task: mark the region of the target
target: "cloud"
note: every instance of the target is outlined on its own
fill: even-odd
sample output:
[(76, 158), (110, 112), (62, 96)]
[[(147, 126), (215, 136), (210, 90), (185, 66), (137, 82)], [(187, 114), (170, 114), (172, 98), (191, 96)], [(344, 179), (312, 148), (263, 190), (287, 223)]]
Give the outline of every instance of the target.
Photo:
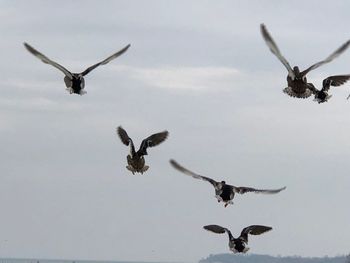
[(13, 111), (40, 111), (44, 112), (51, 111), (64, 111), (81, 110), (82, 105), (73, 101), (62, 100), (63, 95), (69, 95), (64, 89), (64, 84), (58, 81), (34, 80), (29, 80), (25, 81), (18, 79), (20, 80), (5, 80), (0, 82), (0, 84), (3, 88), (3, 95), (0, 99), (0, 105), (2, 109)]
[(123, 71), (130, 75), (133, 78), (155, 87), (167, 89), (188, 89), (195, 90), (218, 89), (227, 88), (231, 87), (234, 82), (241, 78), (244, 74), (237, 69), (226, 67), (173, 67), (155, 67), (151, 68), (133, 67), (122, 65), (113, 66), (112, 70)]

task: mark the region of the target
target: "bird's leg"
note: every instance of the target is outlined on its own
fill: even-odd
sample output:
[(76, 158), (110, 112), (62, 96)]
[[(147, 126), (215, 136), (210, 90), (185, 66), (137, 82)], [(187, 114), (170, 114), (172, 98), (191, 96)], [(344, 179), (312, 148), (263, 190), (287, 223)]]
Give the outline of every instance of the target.
[(130, 165), (126, 166), (127, 169), (132, 172), (133, 176), (135, 173), (135, 169), (131, 166)]

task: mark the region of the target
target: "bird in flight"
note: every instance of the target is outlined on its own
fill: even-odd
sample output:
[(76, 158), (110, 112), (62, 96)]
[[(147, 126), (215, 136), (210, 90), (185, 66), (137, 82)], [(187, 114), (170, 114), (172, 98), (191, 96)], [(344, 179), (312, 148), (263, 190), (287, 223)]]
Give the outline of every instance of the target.
[(85, 89), (85, 82), (84, 77), (90, 72), (99, 66), (104, 65), (126, 52), (130, 46), (130, 44), (125, 47), (102, 61), (93, 65), (89, 67), (81, 73), (73, 73), (68, 70), (64, 67), (56, 62), (50, 59), (38, 51), (28, 44), (24, 43), (25, 48), (32, 54), (43, 62), (52, 66), (56, 68), (61, 71), (65, 75), (64, 80), (66, 86), (66, 90), (71, 94), (77, 94), (82, 95), (86, 93)]
[(222, 227), (218, 225), (207, 225), (203, 227), (206, 230), (219, 234), (227, 233), (229, 238), (229, 246), (230, 250), (234, 253), (246, 253), (249, 249), (249, 247), (247, 247), (248, 243), (248, 235), (259, 235), (269, 231), (272, 230), (272, 227), (259, 225), (252, 225), (247, 227), (242, 230), (240, 235), (238, 238), (234, 238), (230, 230), (226, 228)]
[(130, 153), (127, 157), (127, 161), (128, 165), (125, 167), (134, 174), (139, 173), (143, 174), (145, 172), (149, 169), (149, 166), (145, 165), (145, 160), (143, 156), (148, 155), (147, 150), (148, 147), (153, 147), (158, 145), (167, 139), (168, 135), (168, 131), (164, 131), (159, 133), (153, 134), (142, 141), (142, 142), (138, 151), (135, 150), (134, 144), (132, 140), (128, 135), (126, 131), (120, 126), (116, 130), (123, 144), (130, 147)]
[[(328, 92), (331, 86), (336, 87), (340, 86), (347, 82), (350, 79), (350, 75), (338, 75), (334, 76), (331, 76), (324, 79), (322, 84), (322, 88), (323, 89), (319, 90), (311, 83), (309, 83), (310, 87), (310, 89), (316, 97), (313, 99), (319, 103), (323, 103), (329, 100), (329, 99), (333, 96), (328, 94)], [(347, 99), (349, 99), (350, 95), (349, 95)]]
[(227, 184), (225, 181), (216, 181), (208, 177), (202, 176), (191, 171), (185, 168), (179, 164), (174, 160), (170, 160), (171, 165), (176, 169), (181, 172), (194, 178), (203, 180), (209, 182), (215, 189), (215, 196), (219, 202), (224, 202), (224, 206), (226, 207), (230, 204), (233, 204), (232, 200), (233, 200), (236, 193), (240, 194), (244, 194), (248, 192), (260, 193), (265, 194), (275, 194), (287, 188), (285, 187), (277, 189), (257, 189), (249, 187), (239, 187)]

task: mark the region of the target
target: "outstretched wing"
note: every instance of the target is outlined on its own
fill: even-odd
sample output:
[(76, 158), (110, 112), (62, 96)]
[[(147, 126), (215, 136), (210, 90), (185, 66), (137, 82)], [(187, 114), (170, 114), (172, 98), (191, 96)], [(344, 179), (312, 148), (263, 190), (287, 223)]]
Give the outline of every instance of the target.
[(138, 152), (141, 154), (145, 154), (148, 152), (146, 151), (148, 147), (153, 147), (158, 145), (164, 141), (165, 141), (168, 136), (168, 131), (162, 131), (164, 132), (157, 133), (150, 136), (143, 140), (140, 146), (140, 148)]
[(333, 76), (327, 77), (327, 78), (323, 80), (323, 84), (322, 91), (328, 91), (331, 85), (332, 86), (336, 86), (334, 87), (340, 86), (347, 82), (350, 78), (350, 75), (336, 75), (338, 76)]
[(219, 234), (225, 233), (226, 231), (230, 231), (229, 230), (225, 228), (218, 225), (205, 225), (207, 226), (202, 227), (206, 230)]
[(293, 80), (295, 77), (295, 76), (294, 72), (291, 67), (289, 63), (284, 57), (281, 53), (279, 49), (271, 36), (267, 30), (264, 24), (261, 24), (260, 27), (262, 35), (266, 43), (270, 50), (282, 63), (286, 68), (288, 72), (288, 74)]
[(348, 48), (350, 44), (350, 40), (349, 40), (346, 42), (329, 56), (325, 59), (321, 61), (314, 64), (305, 70), (301, 72), (301, 75), (304, 76), (310, 71), (319, 67), (324, 64), (331, 62), (332, 60), (336, 58), (341, 54)]
[(234, 193), (235, 192), (240, 194), (244, 194), (248, 192), (252, 192), (266, 194), (275, 194), (280, 192), (281, 191), (286, 189), (286, 187), (281, 188), (277, 189), (257, 189), (249, 187), (237, 187), (233, 186)]
[(60, 70), (62, 72), (68, 77), (71, 79), (72, 79), (72, 73), (66, 69), (66, 68), (59, 64), (51, 60), (47, 57), (38, 51), (28, 44), (26, 43), (24, 43), (25, 48), (32, 54), (38, 58), (43, 62), (47, 64), (49, 64)]
[(222, 227), (218, 225), (207, 225), (203, 227), (206, 230), (213, 232), (213, 233), (222, 234), (226, 232), (228, 235), (230, 240), (233, 239), (232, 233), (231, 233), (229, 229)]
[(216, 181), (208, 177), (202, 176), (191, 171), (185, 168), (176, 162), (175, 160), (171, 159), (170, 162), (173, 167), (181, 172), (185, 174), (194, 177), (192, 178), (200, 179), (206, 181), (210, 183), (216, 188), (218, 184)]
[(81, 73), (84, 76), (88, 74), (91, 71), (97, 67), (101, 65), (107, 64), (107, 63), (121, 55), (125, 52), (127, 51), (127, 50), (130, 46), (130, 44), (129, 44), (121, 50), (115, 53), (104, 60), (91, 66)]
[(272, 230), (272, 227), (265, 226), (259, 225), (252, 225), (243, 229), (240, 236), (242, 238), (247, 242), (248, 242), (248, 234), (255, 235), (259, 235), (269, 231)]
[(127, 146), (129, 146), (130, 143), (130, 151), (132, 157), (135, 153), (135, 148), (132, 140), (128, 135), (126, 131), (120, 126), (116, 129), (116, 131), (123, 144), (124, 144)]
[(120, 126), (116, 129), (118, 135), (124, 145), (128, 146), (131, 140), (131, 139), (128, 135), (126, 131)]

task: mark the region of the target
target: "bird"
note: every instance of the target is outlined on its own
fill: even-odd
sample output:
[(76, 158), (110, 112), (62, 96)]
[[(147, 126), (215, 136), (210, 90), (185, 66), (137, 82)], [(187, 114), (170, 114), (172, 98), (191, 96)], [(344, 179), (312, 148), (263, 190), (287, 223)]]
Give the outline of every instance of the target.
[(66, 68), (50, 59), (35, 49), (27, 43), (24, 43), (25, 48), (32, 54), (43, 62), (52, 66), (56, 68), (61, 71), (65, 75), (64, 80), (66, 86), (66, 90), (71, 94), (77, 94), (82, 95), (88, 93), (84, 90), (85, 86), (85, 82), (84, 77), (90, 72), (100, 65), (104, 65), (126, 52), (130, 46), (129, 44), (119, 51), (110, 56), (104, 60), (89, 67), (80, 73), (73, 73), (66, 69)]
[(281, 62), (286, 68), (288, 72), (287, 80), (288, 86), (282, 91), (291, 97), (302, 98), (307, 98), (313, 94), (312, 90), (312, 86), (307, 81), (306, 75), (312, 70), (316, 69), (322, 65), (330, 62), (344, 52), (348, 48), (350, 44), (350, 39), (342, 45), (335, 51), (325, 59), (314, 64), (309, 67), (305, 70), (301, 71), (298, 66), (291, 67), (289, 63), (281, 53), (279, 49), (264, 24), (260, 24), (260, 28), (262, 36), (270, 50)]
[(214, 186), (215, 190), (215, 196), (218, 202), (223, 202), (226, 208), (229, 204), (233, 204), (232, 200), (233, 200), (236, 193), (240, 194), (244, 194), (248, 192), (251, 192), (267, 194), (275, 194), (281, 191), (286, 189), (286, 187), (281, 188), (277, 189), (257, 189), (249, 187), (238, 187), (228, 184), (224, 181), (219, 182), (212, 179), (208, 177), (202, 176), (191, 171), (178, 164), (175, 160), (171, 159), (170, 163), (173, 167), (181, 172), (194, 178), (203, 180), (208, 182)]
[(228, 243), (230, 250), (234, 253), (246, 253), (249, 249), (249, 247), (247, 247), (248, 243), (248, 235), (259, 235), (269, 231), (272, 230), (272, 227), (260, 225), (253, 225), (246, 227), (242, 230), (240, 235), (238, 238), (234, 238), (230, 230), (226, 228), (222, 227), (218, 225), (207, 225), (203, 227), (204, 229), (218, 234), (227, 233), (229, 238), (229, 245)]
[(149, 166), (145, 165), (145, 160), (143, 156), (148, 155), (147, 150), (148, 147), (153, 147), (158, 145), (167, 139), (169, 134), (166, 130), (162, 132), (153, 134), (142, 141), (142, 142), (138, 151), (135, 151), (134, 143), (125, 130), (120, 126), (116, 130), (116, 131), (123, 144), (130, 147), (130, 153), (127, 157), (127, 161), (128, 165), (127, 164), (126, 168), (133, 173), (131, 174), (139, 173), (143, 174), (145, 172), (149, 169)]
[[(328, 94), (328, 92), (331, 86), (335, 87), (340, 86), (344, 84), (350, 79), (350, 75), (337, 75), (333, 76), (330, 76), (323, 80), (322, 85), (322, 89), (318, 90), (313, 84), (309, 83), (310, 85), (310, 89), (313, 93), (315, 97), (314, 96), (314, 101), (316, 101), (319, 103), (323, 103), (328, 101), (328, 100), (333, 96)], [(346, 98), (349, 99), (350, 95)]]

